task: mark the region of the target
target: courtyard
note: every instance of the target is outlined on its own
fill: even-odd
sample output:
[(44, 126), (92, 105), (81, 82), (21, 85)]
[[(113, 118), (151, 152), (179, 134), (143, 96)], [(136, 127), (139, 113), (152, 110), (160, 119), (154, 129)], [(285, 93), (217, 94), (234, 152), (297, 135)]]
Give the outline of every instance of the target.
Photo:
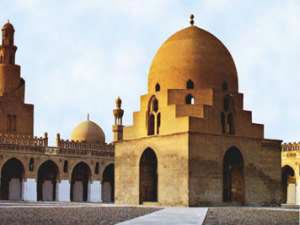
[[(253, 225), (299, 225), (299, 209), (288, 209), (276, 207), (230, 207), (186, 208), (167, 208), (140, 206), (130, 207), (132, 206), (117, 206), (112, 204), (80, 203), (48, 202), (40, 202), (36, 203), (24, 202), (0, 202), (0, 225), (45, 225), (49, 224), (54, 225), (109, 225), (121, 223), (119, 225), (146, 225), (150, 224), (171, 225), (179, 224), (184, 225)], [(205, 212), (202, 216), (201, 212)]]

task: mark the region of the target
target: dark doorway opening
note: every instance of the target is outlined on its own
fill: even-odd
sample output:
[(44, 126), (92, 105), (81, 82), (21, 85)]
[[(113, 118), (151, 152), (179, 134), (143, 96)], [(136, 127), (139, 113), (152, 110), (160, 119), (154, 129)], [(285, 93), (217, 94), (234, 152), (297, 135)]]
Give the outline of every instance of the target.
[(147, 202), (157, 202), (158, 198), (158, 184), (157, 163), (157, 158), (155, 153), (152, 149), (148, 148), (143, 153), (140, 160), (140, 203)]
[(114, 166), (113, 164), (109, 164), (105, 169), (103, 173), (102, 184), (102, 198), (103, 202), (110, 203), (110, 202), (114, 202)]
[(223, 162), (223, 201), (226, 202), (230, 202), (235, 203), (244, 204), (245, 199), (244, 196), (244, 164), (243, 158), (241, 153), (237, 148), (233, 147), (226, 151)]
[(18, 159), (14, 158), (9, 160), (3, 165), (1, 172), (1, 199), (4, 200), (22, 200), (22, 189), (24, 174), (24, 167), (22, 163)]
[(70, 197), (71, 201), (81, 202), (85, 202), (88, 201), (88, 188), (90, 180), (91, 174), (91, 173), (90, 169), (86, 163), (81, 162), (76, 165), (72, 172), (71, 185), (71, 190)]
[(49, 160), (45, 162), (39, 167), (38, 173), (37, 190), (37, 200), (40, 201), (55, 201), (56, 199), (56, 187), (58, 179), (58, 175), (59, 171), (57, 166), (53, 161)]

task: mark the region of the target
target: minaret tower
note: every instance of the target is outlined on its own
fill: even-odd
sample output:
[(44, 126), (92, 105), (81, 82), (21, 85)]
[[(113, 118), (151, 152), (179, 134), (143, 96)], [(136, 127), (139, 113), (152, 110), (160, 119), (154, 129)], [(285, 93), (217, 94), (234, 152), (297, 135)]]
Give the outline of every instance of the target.
[(15, 31), (13, 26), (9, 21), (3, 26), (2, 31), (2, 44), (0, 48), (0, 63), (5, 64), (10, 64), (14, 65), (15, 63), (15, 55), (17, 48), (14, 44), (14, 33)]
[(15, 64), (15, 56), (17, 48), (14, 44), (14, 36), (15, 30), (12, 24), (8, 20), (1, 29), (2, 33), (2, 42), (0, 46), (0, 133), (20, 134), (33, 135), (33, 113), (34, 107), (30, 104), (24, 104), (25, 86), (25, 80), (21, 76), (21, 71), (20, 66)]
[(2, 45), (0, 45), (0, 96), (19, 97), (23, 103), (24, 101), (24, 94), (25, 84), (24, 80), (20, 76), (20, 66), (15, 65), (15, 55), (17, 48), (14, 44), (14, 34), (15, 30), (12, 24), (8, 21), (2, 28)]
[(124, 112), (123, 108), (122, 110), (121, 107), (122, 101), (120, 97), (119, 96), (116, 100), (116, 109), (113, 110), (113, 114), (115, 119), (115, 122), (113, 126), (113, 141), (115, 142), (119, 141), (123, 139), (123, 130), (122, 119)]

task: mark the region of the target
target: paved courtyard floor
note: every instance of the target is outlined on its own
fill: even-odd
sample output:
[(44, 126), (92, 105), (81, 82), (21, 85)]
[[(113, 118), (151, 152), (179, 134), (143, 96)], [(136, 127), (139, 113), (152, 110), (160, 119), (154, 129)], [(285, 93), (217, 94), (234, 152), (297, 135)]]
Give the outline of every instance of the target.
[(299, 220), (299, 209), (268, 208), (266, 207), (261, 208), (257, 207), (220, 207), (198, 208), (176, 208), (142, 207), (118, 206), (110, 204), (78, 203), (42, 202), (37, 203), (21, 202), (0, 202), (0, 225), (96, 225), (110, 225), (114, 224), (123, 225), (207, 225), (300, 225)]
[(153, 212), (161, 209), (160, 208), (140, 207), (130, 207), (124, 206), (120, 207), (108, 204), (77, 203), (23, 203), (25, 202), (16, 203), (0, 202), (0, 225), (111, 225)]
[(272, 208), (266, 207), (210, 207), (203, 225), (300, 225), (299, 216), (299, 209)]

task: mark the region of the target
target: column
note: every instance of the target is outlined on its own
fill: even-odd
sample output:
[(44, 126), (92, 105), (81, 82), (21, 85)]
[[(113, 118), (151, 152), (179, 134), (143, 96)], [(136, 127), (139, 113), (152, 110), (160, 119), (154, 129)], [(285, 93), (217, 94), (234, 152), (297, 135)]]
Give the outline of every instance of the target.
[(92, 202), (102, 202), (101, 195), (101, 182), (97, 180), (95, 180), (90, 183), (90, 190), (89, 201)]
[(287, 192), (287, 204), (295, 205), (296, 203), (296, 184), (294, 183), (288, 183)]
[(24, 181), (23, 192), (23, 200), (26, 201), (37, 201), (37, 184), (35, 179), (33, 178), (27, 178), (25, 182)]
[(297, 180), (296, 187), (296, 205), (300, 205), (300, 179), (298, 182)]
[(70, 202), (70, 184), (69, 180), (62, 180), (58, 183), (57, 188), (57, 201), (68, 202)]

